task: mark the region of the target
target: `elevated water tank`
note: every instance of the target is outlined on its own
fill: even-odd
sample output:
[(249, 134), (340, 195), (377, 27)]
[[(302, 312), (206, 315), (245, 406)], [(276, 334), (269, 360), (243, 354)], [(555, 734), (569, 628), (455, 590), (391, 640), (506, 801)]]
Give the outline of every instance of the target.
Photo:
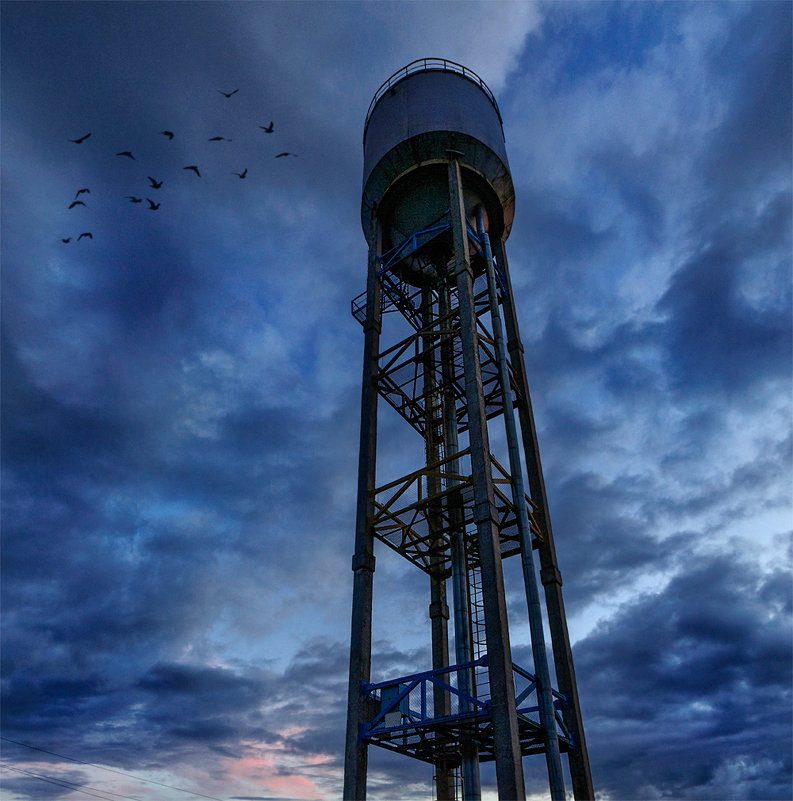
[(375, 215), (381, 226), (383, 241), (381, 252), (395, 251), (413, 236), (407, 256), (392, 267), (402, 278), (415, 286), (430, 283), (441, 273), (451, 255), (449, 235), (438, 234), (449, 206), (448, 159), (456, 156), (461, 167), (466, 212), (473, 224), (478, 206), (484, 207), (491, 237), (507, 238), (514, 215), (514, 189), (507, 161), (501, 116), (494, 95), (479, 76), (464, 66), (442, 59), (423, 59), (413, 62), (394, 74), (378, 89), (369, 108), (364, 129), (364, 163), (361, 217), (364, 233), (369, 240)]

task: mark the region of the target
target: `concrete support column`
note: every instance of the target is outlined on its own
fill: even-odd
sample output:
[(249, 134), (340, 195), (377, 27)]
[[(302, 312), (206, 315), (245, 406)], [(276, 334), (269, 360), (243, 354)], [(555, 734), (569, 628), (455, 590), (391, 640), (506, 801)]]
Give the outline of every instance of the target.
[(474, 490), (474, 512), (481, 564), (496, 770), (499, 798), (511, 801), (523, 801), (525, 794), (515, 701), (513, 676), (497, 521), (490, 464), (489, 444), (482, 386), (473, 294), (473, 282), (468, 247), (460, 168), (455, 156), (451, 153), (448, 169), (450, 202), (450, 219), (454, 250), (454, 270), (457, 285)]
[(362, 694), (362, 683), (370, 680), (371, 662), (373, 575), (376, 564), (373, 550), (374, 538), (368, 524), (374, 512), (372, 492), (375, 488), (377, 414), (377, 385), (376, 381), (381, 325), (381, 285), (377, 275), (379, 254), (381, 246), (379, 226), (375, 220), (373, 237), (369, 244), (367, 288), (367, 303), (361, 407), (361, 417), (355, 545), (352, 567), (354, 572), (348, 700), (343, 797), (344, 801), (366, 801), (367, 746), (360, 741), (360, 728), (369, 718), (369, 711)]
[(541, 581), (544, 587), (558, 688), (568, 699), (568, 705), (563, 711), (563, 718), (574, 740), (574, 746), (568, 755), (575, 801), (593, 801), (594, 793), (580, 708), (574, 667), (561, 589), (562, 581), (557, 562), (536, 431), (512, 290), (507, 263), (506, 252), (503, 241), (494, 243), (495, 258), (506, 278), (503, 307), (508, 349), (518, 392), (518, 408), (530, 495), (540, 512), (535, 515), (544, 532), (539, 549)]

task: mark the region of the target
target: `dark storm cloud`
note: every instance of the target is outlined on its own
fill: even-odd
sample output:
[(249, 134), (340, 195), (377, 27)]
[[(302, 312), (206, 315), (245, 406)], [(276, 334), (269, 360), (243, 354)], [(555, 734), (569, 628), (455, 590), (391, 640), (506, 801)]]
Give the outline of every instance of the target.
[[(72, 769), (49, 771), (39, 765), (30, 767), (19, 767), (11, 774), (14, 778), (4, 778), (4, 790), (9, 793), (19, 793), (22, 797), (35, 800), (55, 799), (70, 795), (84, 785), (88, 789), (91, 785), (89, 778), (84, 772)], [(26, 774), (36, 774), (31, 776)]]
[[(744, 220), (739, 228), (725, 221), (724, 227), (716, 231), (701, 253), (692, 256), (673, 277), (669, 288), (659, 303), (659, 309), (669, 315), (666, 325), (670, 370), (680, 390), (731, 393), (745, 391), (755, 382), (771, 377), (783, 377), (789, 369), (791, 350), (790, 328), (791, 310), (791, 289), (781, 278), (790, 248), (791, 197), (785, 191), (773, 198), (759, 214)], [(769, 279), (778, 281), (779, 294), (772, 299), (770, 307), (757, 307), (741, 292), (740, 270), (749, 271), (761, 260), (770, 266)]]
[[(724, 86), (729, 96), (725, 121), (715, 132), (702, 156), (705, 174), (713, 193), (710, 199), (718, 210), (723, 203), (734, 203), (740, 208), (753, 197), (756, 189), (764, 188), (766, 180), (777, 173), (781, 165), (790, 163), (791, 121), (789, 88), (792, 82), (789, 32), (791, 25), (791, 6), (783, 1), (751, 5), (740, 25), (733, 26), (725, 39), (709, 53), (713, 66), (713, 74)], [(739, 72), (730, 68), (738, 51), (747, 67)], [(703, 209), (703, 214), (707, 217), (710, 211)]]
[(320, 639), (315, 639), (306, 643), (298, 652), (286, 670), (276, 690), (275, 701), (289, 716), (296, 729), (291, 733), (285, 735), (283, 742), (294, 754), (308, 756), (319, 753), (325, 754), (332, 764), (338, 765), (342, 763), (344, 729), (346, 713), (347, 672), (349, 665), (349, 652), (343, 643)]
[[(553, 385), (555, 375), (564, 376), (569, 369), (577, 369), (583, 380), (599, 374), (609, 394), (610, 404), (626, 404), (622, 415), (600, 406), (589, 412), (551, 407), (543, 410), (542, 446), (549, 463), (556, 467), (546, 475), (553, 522), (565, 578), (566, 598), (572, 612), (585, 601), (607, 592), (624, 578), (648, 570), (670, 570), (677, 560), (676, 553), (690, 541), (691, 531), (669, 530), (670, 520), (696, 515), (709, 517), (711, 531), (752, 516), (748, 511), (762, 494), (765, 508), (784, 510), (790, 499), (784, 477), (791, 460), (791, 439), (769, 440), (758, 455), (740, 454), (731, 469), (705, 471), (698, 479), (692, 476), (683, 494), (674, 481), (664, 482), (643, 466), (632, 472), (624, 469), (609, 481), (595, 471), (575, 471), (570, 464), (569, 453), (595, 457), (620, 438), (626, 416), (641, 419), (669, 397), (663, 377), (630, 354), (649, 336), (623, 326), (612, 339), (598, 348), (584, 349), (572, 345), (557, 325), (548, 327), (548, 352), (561, 357), (562, 361), (539, 363), (540, 385)], [(731, 361), (729, 341), (720, 342), (717, 336), (711, 337), (715, 353), (700, 354), (699, 373), (689, 386), (675, 383), (677, 397), (716, 391), (722, 384), (718, 369), (736, 377), (734, 390), (751, 396), (752, 384), (767, 378), (785, 379), (787, 338), (781, 323), (767, 338), (767, 352), (742, 358), (738, 348), (733, 348)], [(686, 411), (674, 425), (676, 437), (656, 463), (671, 478), (702, 463), (703, 455), (718, 444), (725, 425), (724, 409), (709, 402)], [(698, 347), (668, 324), (670, 346), (696, 352)], [(716, 294), (702, 291), (702, 307), (719, 302)], [(691, 319), (708, 331), (702, 308), (698, 315), (692, 311)], [(652, 426), (642, 437), (648, 448), (657, 434)], [(669, 355), (670, 363), (685, 365), (683, 354)], [(692, 293), (680, 293), (689, 300)]]
[[(17, 629), (15, 615), (7, 615), (4, 630), (4, 730), (11, 733), (35, 723), (40, 734), (50, 729), (55, 737), (79, 724), (91, 728), (112, 717), (121, 723), (116, 733), (122, 738), (142, 724), (157, 737), (158, 749), (169, 750), (164, 741), (234, 746), (244, 733), (264, 743), (273, 739), (256, 719), (242, 728), (230, 718), (243, 711), (253, 715), (264, 700), (256, 682), (241, 677), (234, 682), (223, 672), (163, 665), (150, 668), (136, 684), (135, 670), (144, 670), (146, 651), (166, 649), (173, 638), (197, 632), (208, 603), (225, 604), (218, 594), (226, 581), (220, 560), (252, 560), (262, 565), (261, 578), (299, 569), (301, 554), (290, 545), (288, 532), (273, 526), (270, 536), (261, 537), (261, 525), (272, 526), (271, 512), (307, 481), (330, 490), (333, 472), (316, 457), (317, 443), (305, 424), (292, 452), (290, 471), (274, 475), (271, 499), (257, 512), (243, 502), (241, 466), (253, 471), (247, 479), (262, 486), (258, 468), (251, 463), (251, 438), (258, 440), (260, 455), (267, 461), (262, 442), (279, 451), (297, 428), (293, 412), (262, 409), (257, 416), (250, 412), (222, 426), (230, 434), (208, 448), (188, 447), (177, 460), (154, 449), (143, 454), (136, 446), (135, 419), (103, 420), (102, 406), (87, 413), (36, 388), (12, 355), (4, 362), (19, 380), (4, 383), (4, 428), (6, 470), (4, 512), (4, 605), (24, 603), (37, 622)], [(301, 503), (299, 515), (306, 521), (306, 537), (328, 537), (328, 500), (313, 495), (311, 504)], [(142, 520), (138, 506), (123, 499), (122, 486), (144, 497), (152, 491), (152, 475), (157, 475), (157, 497), (177, 512)], [(225, 509), (227, 535), (218, 542), (216, 530), (181, 522), (194, 509)], [(102, 485), (114, 493), (118, 502), (97, 504)], [(45, 534), (52, 526), (60, 532), (56, 548)], [(138, 703), (142, 707), (136, 722), (126, 712)], [(112, 472), (104, 468), (110, 451), (114, 456)], [(270, 422), (253, 426), (253, 418)], [(224, 478), (236, 470), (236, 481)]]
[(201, 665), (158, 663), (150, 668), (131, 691), (141, 708), (140, 717), (147, 722), (146, 728), (157, 742), (157, 749), (177, 755), (181, 749), (202, 744), (232, 756), (240, 756), (240, 740), (253, 738), (260, 742), (276, 742), (279, 738), (261, 725), (256, 711), (266, 702), (272, 683), (272, 678), (247, 676), (226, 668), (212, 668)]
[[(721, 87), (734, 98), (724, 122), (699, 142), (689, 143), (705, 163), (724, 166), (706, 171), (702, 198), (694, 204), (696, 226), (650, 316), (624, 322), (594, 317), (607, 331), (582, 342), (579, 327), (570, 318), (576, 300), (591, 284), (596, 292), (600, 256), (634, 229), (640, 236), (635, 253), (649, 253), (669, 224), (673, 205), (662, 208), (659, 191), (680, 155), (668, 134), (639, 158), (626, 141), (622, 148), (594, 140), (582, 150), (580, 175), (609, 176), (601, 184), (621, 199), (627, 217), (596, 237), (594, 231), (588, 197), (576, 187), (552, 187), (548, 192), (529, 195), (531, 206), (524, 219), (546, 222), (535, 226), (530, 240), (517, 228), (522, 254), (514, 266), (523, 273), (532, 264), (527, 304), (546, 302), (540, 314), (546, 325), (527, 342), (526, 359), (538, 417), (553, 518), (571, 609), (626, 575), (649, 569), (670, 569), (675, 549), (689, 535), (677, 534), (661, 549), (654, 533), (667, 515), (712, 514), (714, 528), (745, 517), (754, 479), (785, 506), (788, 495), (779, 479), (790, 464), (789, 444), (768, 442), (761, 456), (739, 455), (734, 470), (709, 476), (702, 457), (724, 434), (727, 413), (722, 399), (760, 414), (766, 384), (790, 380), (790, 172), (789, 135), (790, 99), (769, 77), (789, 68), (789, 41), (779, 32), (790, 9), (769, 3), (762, 12), (753, 9), (749, 52), (755, 55), (746, 73), (720, 72)], [(659, 455), (659, 463), (672, 476), (699, 463), (705, 470), (681, 498), (679, 487), (664, 485), (642, 465), (635, 473), (622, 471), (613, 481), (574, 466), (577, 459), (600, 459), (623, 438), (627, 420), (638, 435), (633, 446), (652, 452), (660, 424), (677, 433)], [(549, 223), (551, 210), (566, 204), (577, 210), (566, 233)], [(581, 403), (571, 403), (562, 385), (575, 374)], [(755, 185), (768, 188), (760, 197), (751, 195), (744, 170), (751, 168)], [(739, 138), (753, 154), (742, 160), (732, 148)], [(557, 251), (544, 252), (543, 226), (549, 230)], [(773, 28), (767, 48), (760, 53), (761, 31)], [(750, 90), (749, 81), (758, 82), (758, 93)], [(663, 424), (673, 409), (676, 421)]]
[[(549, 496), (560, 563), (565, 581), (565, 600), (572, 614), (597, 598), (604, 598), (627, 578), (646, 572), (666, 572), (685, 563), (686, 556), (703, 536), (681, 521), (676, 528), (669, 529), (669, 520), (689, 520), (694, 516), (707, 519), (707, 531), (717, 534), (744, 519), (748, 526), (755, 512), (777, 510), (781, 515), (789, 505), (789, 489), (784, 478), (791, 460), (791, 442), (789, 438), (773, 445), (754, 459), (737, 462), (733, 469), (704, 476), (690, 484), (684, 495), (673, 485), (665, 487), (651, 476), (622, 474), (609, 483), (596, 473), (575, 473), (549, 483)], [(701, 451), (709, 438), (699, 420), (694, 423), (695, 433), (681, 445), (676, 458), (671, 457), (665, 467), (673, 473), (688, 468), (695, 458), (689, 450)]]
[(753, 799), (783, 799), (791, 794), (790, 723), (791, 644), (789, 635), (790, 583), (787, 569), (764, 575), (738, 554), (731, 553), (694, 560), (659, 593), (646, 595), (623, 607), (616, 616), (576, 646), (577, 668), (581, 679), (590, 748), (594, 750), (600, 787), (621, 797), (644, 798), (659, 794), (685, 798), (720, 798), (728, 781), (733, 797)]
[(656, 194), (654, 187), (658, 185), (661, 177), (657, 169), (658, 161), (658, 154), (654, 153), (639, 157), (626, 146), (611, 150), (606, 148), (592, 156), (592, 172), (605, 185), (617, 194), (626, 214), (635, 222), (639, 239), (644, 241), (649, 248), (660, 243), (665, 221), (665, 211), (662, 202)]
[(58, 725), (63, 719), (73, 719), (77, 717), (90, 717), (89, 706), (96, 703), (108, 689), (105, 680), (98, 676), (87, 676), (74, 679), (69, 679), (61, 675), (51, 677), (41, 676), (25, 676), (18, 672), (8, 683), (8, 696), (4, 703), (4, 728), (13, 730), (15, 722), (20, 721), (30, 724), (31, 719), (36, 721), (37, 727), (44, 728), (48, 725)]
[[(755, 501), (757, 511), (772, 509), (784, 510), (789, 500), (788, 490), (783, 477), (793, 454), (793, 440), (789, 437), (785, 440), (768, 443), (768, 449), (752, 460), (737, 463), (733, 469), (717, 477), (713, 476), (697, 484), (697, 491), (690, 496), (665, 498), (657, 504), (656, 513), (664, 510), (683, 515), (694, 514), (707, 514), (714, 532), (728, 524), (730, 520), (743, 516), (752, 498), (762, 497), (762, 501)], [(686, 453), (664, 465), (673, 471), (679, 465), (691, 460), (691, 453)], [(698, 441), (692, 436), (693, 448)]]
[[(296, 452), (291, 471), (274, 479), (273, 496), (259, 511), (241, 506), (241, 488), (217, 479), (229, 471), (226, 465), (239, 459), (229, 441), (223, 450), (186, 455), (184, 460), (169, 464), (154, 457), (144, 464), (130, 463), (122, 476), (116, 472), (113, 479), (147, 495), (151, 490), (150, 474), (157, 472), (161, 485), (157, 495), (166, 506), (176, 505), (174, 512), (146, 520), (135, 506), (124, 501), (99, 509), (95, 504), (101, 465), (89, 452), (69, 474), (32, 484), (40, 473), (27, 471), (10, 456), (7, 463), (15, 497), (6, 504), (5, 532), (19, 531), (19, 535), (9, 539), (4, 550), (7, 568), (17, 567), (4, 583), (4, 592), (26, 593), (30, 587), (23, 582), (45, 582), (67, 564), (74, 568), (65, 572), (61, 599), (31, 592), (30, 601), (43, 611), (37, 630), (72, 648), (89, 641), (106, 645), (164, 633), (175, 625), (191, 627), (202, 612), (191, 609), (196, 600), (213, 597), (220, 585), (207, 579), (219, 567), (218, 558), (263, 558), (281, 543), (285, 547), (277, 565), (264, 566), (264, 571), (290, 571), (300, 556), (288, 547), (288, 535), (273, 527), (270, 538), (253, 537), (252, 526), (273, 524), (267, 509), (274, 509), (275, 494), (282, 499), (300, 491), (302, 480), (313, 475), (318, 489), (323, 480), (329, 488), (327, 473), (307, 450), (301, 470)], [(182, 520), (193, 510), (211, 510), (213, 517), (221, 507), (225, 511), (227, 536), (218, 543), (214, 531)], [(327, 511), (327, 501), (319, 497), (297, 514), (308, 522)], [(31, 528), (26, 515), (38, 494), (44, 494), (36, 528)], [(61, 537), (58, 550), (48, 546), (45, 534), (48, 525), (58, 525)], [(5, 649), (4, 657), (13, 658), (13, 649)], [(309, 533), (322, 531), (315, 525), (309, 525)], [(162, 583), (173, 569), (174, 580)], [(60, 417), (61, 427), (68, 421)]]
[[(45, 707), (71, 725), (81, 716), (87, 724), (91, 717), (91, 709), (76, 709), (111, 693), (116, 694), (115, 715), (129, 727), (128, 733), (118, 729), (115, 736), (118, 741), (143, 723), (147, 732), (146, 741), (137, 745), (134, 763), (125, 761), (126, 768), (170, 758), (177, 759), (196, 746), (206, 746), (235, 757), (243, 755), (248, 748), (241, 743), (274, 744), (294, 754), (313, 754), (327, 750), (338, 752), (343, 731), (340, 714), (346, 683), (347, 653), (344, 644), (315, 641), (308, 644), (282, 674), (264, 673), (260, 670), (208, 667), (202, 664), (158, 662), (127, 683), (117, 682), (114, 687), (99, 687), (96, 680), (68, 682), (42, 679), (26, 687), (18, 683), (12, 686), (14, 703), (5, 703), (5, 731), (13, 730), (17, 717)], [(110, 709), (96, 710), (95, 724), (100, 724)], [(295, 726), (306, 729), (303, 734), (285, 734), (283, 730)], [(133, 707), (137, 710), (135, 720), (119, 713)], [(113, 751), (114, 743), (107, 743), (108, 756)]]
[(658, 570), (668, 569), (676, 549), (686, 543), (685, 535), (673, 536), (662, 545), (654, 534), (653, 518), (646, 510), (652, 486), (648, 478), (623, 476), (608, 485), (596, 474), (575, 474), (554, 490), (552, 497), (553, 521), (563, 559), (566, 602), (573, 614), (579, 605), (612, 590), (620, 578), (649, 569)]
[(539, 195), (529, 191), (522, 202), (526, 205), (525, 221), (518, 234), (535, 245), (521, 253), (520, 264), (527, 263), (533, 266), (531, 272), (532, 278), (539, 283), (548, 278), (551, 270), (556, 270), (570, 260), (575, 260), (585, 256), (591, 258), (593, 253), (607, 246), (612, 236), (612, 232), (595, 230), (588, 210), (581, 208), (570, 208), (569, 198), (547, 194)]
[[(371, 94), (393, 69), (452, 43), (496, 75), (518, 195), (510, 255), (568, 608), (579, 619), (613, 607), (615, 593), (634, 583), (669, 581), (664, 590), (630, 602), (575, 647), (596, 785), (616, 797), (782, 798), (788, 790), (783, 750), (790, 734), (779, 714), (788, 656), (781, 633), (790, 610), (788, 573), (759, 565), (766, 544), (747, 545), (744, 560), (711, 557), (714, 545), (754, 530), (756, 516), (789, 507), (790, 438), (771, 425), (785, 404), (768, 387), (790, 379), (790, 101), (788, 4), (548, 4), (541, 33), (530, 34), (529, 7), (428, 4), (3, 4), (3, 732), (130, 770), (145, 765), (201, 774), (242, 798), (297, 797), (261, 779), (304, 777), (326, 797), (338, 797), (346, 710), (349, 608), (362, 337), (348, 304), (364, 287), (365, 253), (358, 220), (361, 125)], [(426, 670), (426, 576), (401, 571), (391, 554), (378, 553), (375, 679)], [(373, 798), (427, 795), (432, 770), (374, 749), (370, 759)], [(383, 412), (379, 476), (410, 460), (403, 423)], [(67, 792), (21, 777), (4, 783), (4, 790), (23, 799)], [(147, 174), (164, 180), (156, 213), (129, 204), (124, 195), (148, 192)], [(270, 763), (248, 784), (234, 784), (225, 769), (255, 758)], [(79, 220), (93, 226), (92, 251), (58, 241)], [(92, 186), (85, 210), (66, 207), (81, 186)], [(511, 611), (526, 618), (519, 592), (510, 596)], [(354, 28), (377, 52), (349, 43)], [(275, 143), (300, 157), (274, 161)], [(181, 170), (201, 163), (201, 180)], [(129, 147), (136, 162), (113, 155)], [(92, 130), (82, 146), (67, 141)]]
[(656, 4), (653, 14), (647, 14), (639, 7), (632, 4), (604, 3), (599, 7), (586, 4), (581, 8), (548, 2), (543, 23), (544, 30), (555, 33), (551, 40), (563, 41), (564, 45), (549, 62), (555, 67), (560, 81), (581, 80), (609, 69), (639, 70), (645, 67), (655, 48), (662, 42), (666, 32), (679, 18), (674, 4)]
[(260, 684), (237, 678), (230, 670), (188, 666), (180, 664), (157, 664), (149, 670), (139, 683), (141, 688), (158, 694), (184, 698), (192, 704), (207, 706), (211, 712), (223, 707), (233, 710), (250, 705), (254, 701), (258, 701), (261, 694)]
[(65, 403), (57, 397), (38, 388), (26, 367), (20, 362), (16, 348), (3, 329), (0, 339), (5, 380), (2, 385), (4, 414), (2, 421), (2, 432), (5, 457), (25, 474), (45, 480), (48, 475), (55, 479), (64, 467), (79, 465), (99, 477), (98, 467), (105, 471), (113, 468), (111, 457), (128, 444), (128, 436), (123, 420), (113, 408), (89, 409)]
[[(509, 243), (513, 270), (532, 271), (517, 303), (536, 307), (541, 326), (529, 318), (526, 358), (535, 404), (566, 601), (572, 615), (635, 578), (655, 573), (674, 577), (663, 591), (628, 605), (574, 648), (596, 788), (617, 798), (787, 798), (790, 794), (790, 721), (789, 566), (767, 573), (755, 563), (751, 547), (739, 557), (698, 556), (707, 539), (753, 530), (756, 514), (776, 508), (786, 528), (791, 457), (789, 427), (758, 433), (755, 448), (734, 451), (723, 465), (705, 455), (723, 450), (729, 415), (744, 414), (748, 429), (775, 415), (763, 399), (780, 402), (766, 387), (790, 385), (790, 94), (790, 82), (789, 5), (765, 3), (728, 28), (730, 37), (713, 48), (720, 59), (710, 87), (731, 98), (724, 119), (700, 139), (678, 140), (667, 134), (638, 156), (630, 143), (589, 141), (577, 152), (577, 165), (541, 165), (537, 180), (569, 170), (580, 184), (547, 183), (529, 195), (528, 221), (547, 220), (565, 205), (577, 212), (562, 244), (547, 246), (536, 223), (529, 239), (517, 224)], [(607, 308), (581, 326), (573, 315), (588, 291), (599, 292), (595, 271), (625, 267), (614, 243), (637, 235), (630, 256), (646, 259), (663, 240), (680, 207), (689, 207), (686, 230), (672, 259), (668, 281), (652, 302), (652, 313), (624, 322)], [(595, 237), (597, 204), (582, 188), (592, 175), (624, 208), (624, 215)], [(700, 176), (699, 190), (688, 199), (672, 196), (665, 185), (685, 151)], [(608, 479), (602, 471), (614, 448), (626, 464)], [(733, 69), (736, 50), (750, 54), (746, 71)], [(575, 374), (579, 404), (561, 387)], [(594, 322), (603, 328), (587, 338), (580, 335)], [(745, 47), (739, 44), (745, 23), (752, 29)], [(668, 433), (661, 451), (655, 447), (662, 429)]]

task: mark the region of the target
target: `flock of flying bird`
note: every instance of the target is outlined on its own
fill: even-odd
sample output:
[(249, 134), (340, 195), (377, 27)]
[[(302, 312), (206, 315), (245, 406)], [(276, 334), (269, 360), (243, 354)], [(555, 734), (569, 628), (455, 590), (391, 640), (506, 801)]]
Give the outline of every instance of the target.
[[(82, 188), (77, 191), (74, 200), (68, 205), (70, 210), (80, 206), (86, 207), (88, 205), (79, 197), (84, 194), (90, 194), (90, 188)], [(159, 190), (163, 185), (163, 181), (147, 175), (150, 184), (146, 189)], [(116, 157), (123, 157), (136, 161), (135, 157), (131, 151), (127, 150), (115, 153)], [(198, 165), (193, 164), (182, 167), (183, 170), (194, 172), (197, 177), (201, 177)], [(90, 132), (78, 138), (67, 141), (80, 145), (92, 136)], [(155, 203), (152, 199), (145, 197), (150, 211), (157, 211), (162, 203)], [(126, 195), (125, 199), (134, 204), (142, 203), (145, 198), (132, 195)], [(211, 142), (231, 142), (232, 140), (222, 136), (214, 136), (207, 140)], [(258, 126), (266, 133), (271, 135), (274, 131), (274, 124), (271, 120), (268, 126)], [(297, 157), (295, 153), (286, 151), (276, 154), (274, 158)], [(166, 136), (170, 142), (174, 139), (175, 133), (169, 130), (164, 130), (159, 133)], [(231, 172), (240, 179), (246, 179), (248, 171), (246, 166), (242, 172)], [(84, 238), (93, 239), (92, 233), (87, 231), (82, 233), (77, 237), (77, 242)], [(217, 91), (228, 99), (240, 90), (236, 89), (230, 92)], [(71, 242), (74, 237), (66, 237), (61, 239), (62, 243), (67, 244)]]

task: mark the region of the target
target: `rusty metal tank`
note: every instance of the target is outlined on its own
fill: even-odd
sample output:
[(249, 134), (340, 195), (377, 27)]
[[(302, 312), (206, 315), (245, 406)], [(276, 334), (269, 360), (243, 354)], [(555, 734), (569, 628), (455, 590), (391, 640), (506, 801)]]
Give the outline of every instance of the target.
[(507, 239), (514, 215), (514, 190), (506, 154), (501, 115), (492, 92), (478, 75), (460, 64), (442, 59), (419, 59), (393, 74), (376, 92), (368, 111), (364, 129), (364, 162), (361, 219), (365, 236), (370, 240), (375, 219), (380, 223), (382, 235), (381, 253), (406, 253), (392, 262), (391, 269), (401, 278), (416, 287), (434, 282), (451, 257), (449, 234), (444, 231), (443, 219), (449, 210), (448, 163), (451, 156), (458, 158), (461, 169), (466, 213), (475, 228), (476, 209), (483, 207), (491, 237)]

